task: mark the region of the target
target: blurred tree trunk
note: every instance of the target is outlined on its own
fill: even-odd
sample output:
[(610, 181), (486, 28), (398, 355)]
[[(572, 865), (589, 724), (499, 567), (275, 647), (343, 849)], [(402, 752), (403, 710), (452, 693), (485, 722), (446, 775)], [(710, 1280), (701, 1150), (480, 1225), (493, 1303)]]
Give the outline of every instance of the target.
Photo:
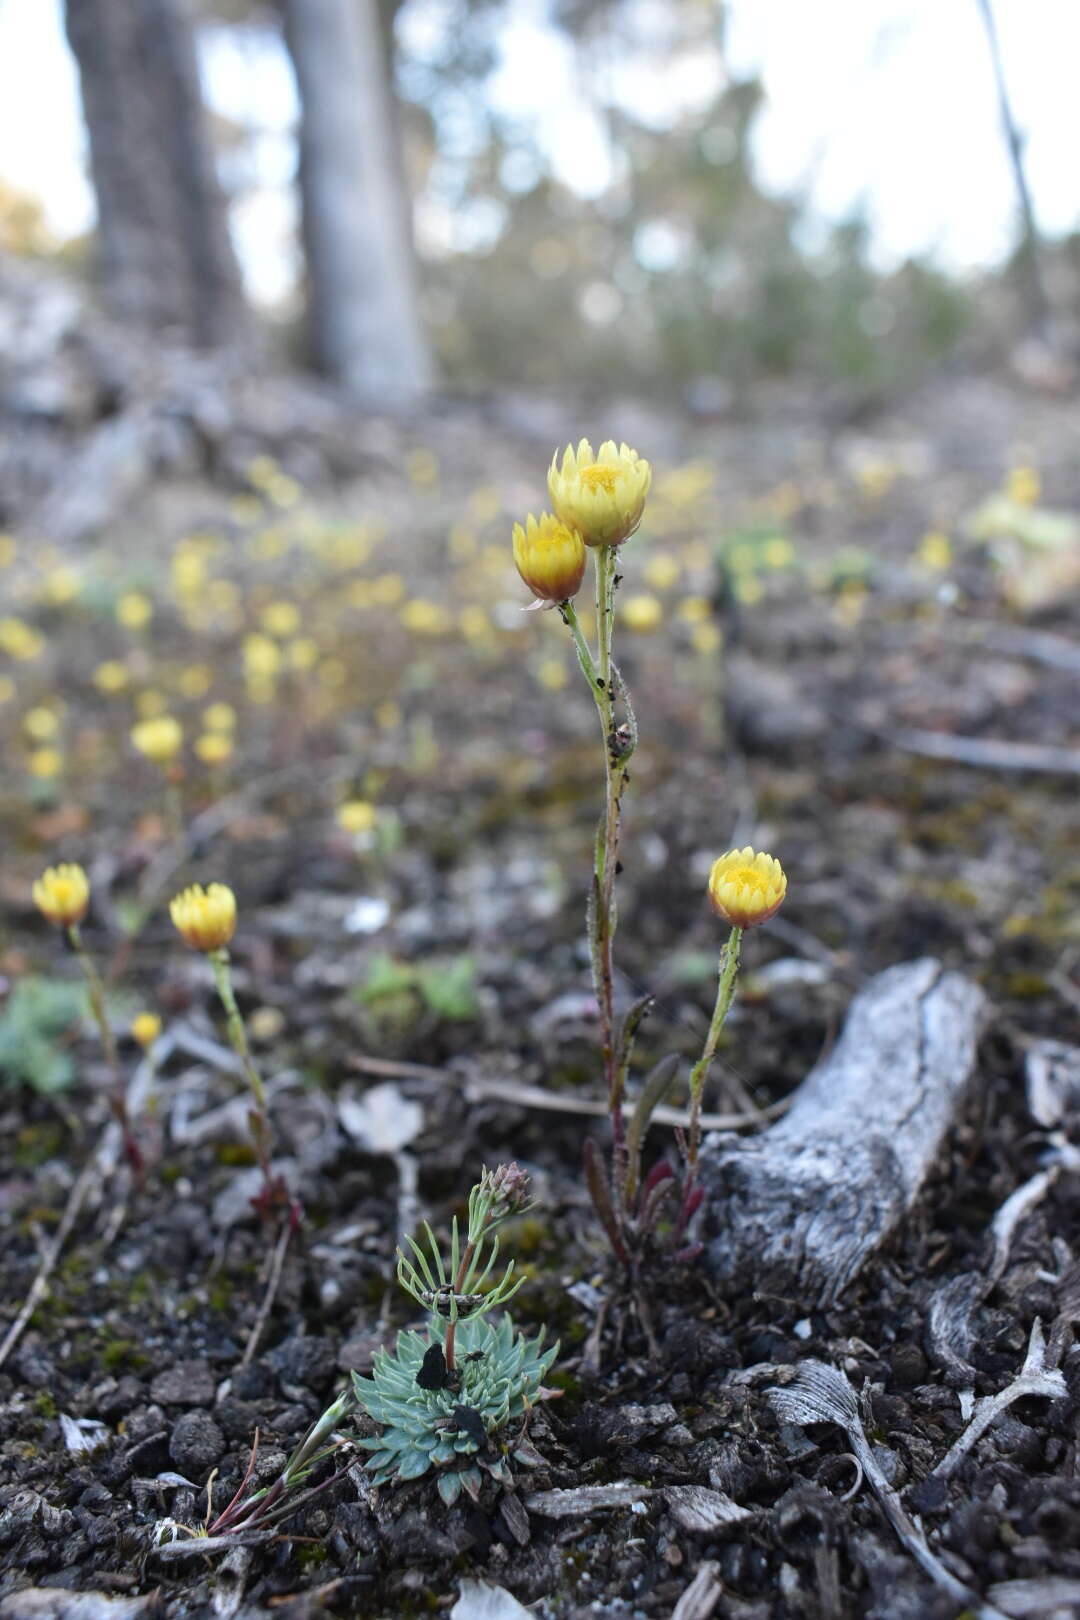
[(408, 203), (387, 49), (377, 0), (284, 0), (286, 35), (301, 96), (300, 183), (309, 290), (311, 341), (316, 364), (358, 400), (401, 407), (423, 395), (432, 385), (431, 359), (419, 310)]
[(66, 0), (67, 34), (78, 64), (98, 211), (98, 230), (108, 301), (120, 316), (158, 328), (171, 328), (196, 345), (215, 346), (235, 337), (244, 326), (244, 304), (200, 95), (192, 22), (184, 0)]
[(991, 0), (976, 0), (987, 39), (998, 100), (999, 114), (1012, 168), (1021, 225), (1021, 239), (1016, 258), (1017, 271), (1021, 283), (1029, 325), (1037, 333), (1044, 328), (1048, 312), (1048, 305), (1043, 278), (1039, 237), (1028, 183), (1024, 153), (1024, 140), (1014, 118)]

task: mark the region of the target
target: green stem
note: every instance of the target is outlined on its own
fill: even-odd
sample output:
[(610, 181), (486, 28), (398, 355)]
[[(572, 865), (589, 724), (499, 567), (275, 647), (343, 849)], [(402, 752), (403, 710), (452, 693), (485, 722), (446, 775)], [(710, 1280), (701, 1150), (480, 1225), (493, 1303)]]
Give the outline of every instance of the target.
[(720, 1035), (733, 1000), (739, 965), (742, 929), (734, 925), (721, 955), (717, 993), (713, 1014), (702, 1055), (690, 1074), (690, 1117), (687, 1150), (688, 1178), (691, 1184), (695, 1175), (701, 1136), (700, 1121), (703, 1093), (709, 1069), (714, 1058)]
[(90, 1008), (99, 1033), (110, 1074), (111, 1086), (109, 1106), (122, 1132), (124, 1148), (133, 1169), (141, 1176), (144, 1166), (142, 1154), (131, 1127), (124, 1084), (119, 1064), (115, 1039), (108, 1017), (104, 984), (91, 957), (84, 946), (78, 924), (72, 924), (66, 932), (72, 949), (78, 959), (86, 981)]
[[(465, 1291), (465, 1285), (480, 1239), (469, 1239), (461, 1259), (457, 1273), (453, 1281), (454, 1294), (460, 1294)], [(448, 1372), (452, 1373), (456, 1370), (455, 1355), (456, 1319), (452, 1317), (448, 1324), (444, 1344), (444, 1354)]]
[(265, 1090), (262, 1080), (251, 1054), (242, 1017), (237, 1004), (231, 981), (229, 953), (226, 948), (222, 947), (208, 953), (218, 993), (226, 1014), (228, 1035), (233, 1049), (241, 1061), (253, 1101), (251, 1124), (257, 1157), (268, 1190), (271, 1184), (270, 1159), (270, 1133)]

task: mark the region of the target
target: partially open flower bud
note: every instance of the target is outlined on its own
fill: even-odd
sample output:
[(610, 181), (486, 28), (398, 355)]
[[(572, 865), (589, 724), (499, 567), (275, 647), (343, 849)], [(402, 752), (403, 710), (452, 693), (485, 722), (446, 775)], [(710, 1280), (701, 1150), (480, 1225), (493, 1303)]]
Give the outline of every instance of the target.
[(492, 1197), (492, 1215), (498, 1219), (522, 1212), (531, 1205), (531, 1185), (529, 1175), (515, 1162), (498, 1165), (494, 1171), (484, 1170), (481, 1180), (481, 1188)]
[(212, 883), (204, 890), (201, 885), (193, 885), (171, 900), (170, 915), (174, 924), (188, 945), (200, 951), (211, 952), (226, 946), (235, 932), (236, 920), (236, 901), (232, 890), (220, 883)]
[(81, 865), (66, 863), (46, 870), (33, 886), (32, 893), (35, 904), (48, 921), (57, 926), (67, 928), (76, 926), (85, 916), (89, 905), (90, 891), (87, 875)]
[(767, 922), (777, 911), (786, 896), (787, 878), (779, 862), (769, 854), (755, 852), (749, 845), (740, 850), (732, 850), (718, 858), (712, 868), (709, 881), (709, 894), (712, 905), (719, 915), (734, 926), (746, 928)]
[(568, 444), (559, 467), (558, 452), (553, 458), (548, 476), (549, 496), (558, 518), (579, 532), (587, 546), (617, 546), (633, 534), (639, 525), (652, 478), (651, 464), (624, 443), (616, 447), (613, 441), (604, 441), (595, 457), (589, 440), (581, 439), (576, 451)]
[(586, 551), (581, 535), (549, 513), (542, 513), (539, 521), (530, 513), (524, 527), (515, 523), (513, 531), (513, 552), (515, 564), (523, 581), (540, 601), (558, 603), (572, 598), (581, 587), (586, 565)]

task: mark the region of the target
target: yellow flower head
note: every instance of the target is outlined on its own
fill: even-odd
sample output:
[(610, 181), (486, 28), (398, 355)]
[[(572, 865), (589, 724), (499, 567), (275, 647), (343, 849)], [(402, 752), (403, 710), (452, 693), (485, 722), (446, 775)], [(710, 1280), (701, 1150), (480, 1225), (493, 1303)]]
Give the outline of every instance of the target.
[(162, 1021), (158, 1014), (148, 1010), (140, 1013), (131, 1021), (130, 1032), (133, 1038), (144, 1050), (150, 1048), (161, 1033)]
[(573, 597), (581, 587), (586, 565), (586, 551), (581, 535), (549, 513), (542, 513), (538, 521), (530, 512), (525, 525), (515, 524), (513, 530), (513, 556), (519, 575), (539, 601), (558, 603)]
[(221, 765), (231, 758), (234, 746), (231, 736), (222, 732), (209, 731), (199, 736), (194, 743), (194, 752), (201, 762), (211, 767)]
[(712, 868), (709, 880), (709, 897), (716, 912), (735, 927), (746, 928), (764, 923), (774, 915), (784, 900), (787, 889), (787, 878), (779, 862), (769, 854), (756, 852), (749, 846), (726, 853), (717, 859)]
[(164, 765), (172, 761), (181, 749), (183, 741), (183, 732), (180, 724), (173, 716), (164, 715), (139, 721), (131, 730), (131, 740), (136, 749), (155, 764)]
[(560, 521), (578, 531), (587, 546), (617, 546), (634, 533), (640, 523), (652, 476), (652, 466), (624, 443), (617, 447), (612, 440), (604, 442), (595, 456), (588, 440), (582, 439), (576, 451), (568, 444), (559, 468), (557, 451), (548, 473), (549, 497)]
[(192, 885), (174, 898), (170, 905), (170, 916), (175, 926), (189, 946), (200, 951), (211, 952), (226, 946), (235, 932), (236, 920), (236, 902), (233, 890), (220, 883), (211, 883), (207, 888), (197, 885)]
[(46, 870), (33, 886), (32, 892), (35, 903), (48, 921), (61, 928), (70, 928), (82, 921), (88, 909), (90, 894), (89, 881), (83, 868), (78, 864), (65, 863)]
[(337, 809), (337, 821), (342, 830), (351, 835), (359, 835), (371, 832), (376, 825), (378, 813), (374, 804), (369, 801), (361, 799), (351, 799), (342, 803)]

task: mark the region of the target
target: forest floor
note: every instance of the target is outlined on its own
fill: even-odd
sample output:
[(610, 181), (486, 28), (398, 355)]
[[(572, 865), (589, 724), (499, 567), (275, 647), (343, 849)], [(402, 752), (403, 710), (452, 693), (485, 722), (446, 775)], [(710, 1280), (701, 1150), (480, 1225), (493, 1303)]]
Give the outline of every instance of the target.
[[(15, 1319), (77, 1183), (84, 1201), (42, 1299), (0, 1371), (0, 1545), (8, 1615), (488, 1615), (608, 1615), (755, 1620), (953, 1620), (963, 1606), (903, 1550), (838, 1426), (782, 1424), (767, 1392), (808, 1356), (847, 1372), (880, 1468), (951, 1573), (1005, 1615), (1080, 1615), (1080, 1475), (1078, 1471), (1080, 1183), (1063, 1171), (1019, 1223), (1005, 1269), (979, 1307), (966, 1371), (941, 1354), (927, 1323), (936, 1288), (987, 1267), (994, 1211), (1044, 1164), (1050, 1136), (1029, 1111), (1024, 1062), (1034, 1040), (1077, 1041), (1080, 1022), (1080, 716), (1077, 705), (1080, 475), (1076, 407), (971, 379), (939, 385), (855, 427), (824, 428), (811, 400), (777, 396), (751, 424), (683, 424), (630, 405), (511, 430), (475, 408), (380, 433), (367, 474), (331, 498), (302, 489), (287, 463), (255, 458), (244, 487), (165, 481), (106, 538), (66, 552), (37, 535), (2, 540), (0, 973), (0, 1212), (4, 1329)], [(621, 994), (655, 993), (639, 1070), (670, 1049), (694, 1061), (706, 1030), (720, 937), (703, 892), (714, 855), (748, 841), (781, 857), (791, 884), (783, 912), (748, 941), (743, 986), (706, 1106), (743, 1112), (784, 1099), (836, 1037), (852, 994), (878, 970), (928, 954), (980, 982), (992, 1008), (971, 1103), (911, 1221), (834, 1308), (760, 1291), (725, 1298), (699, 1261), (649, 1279), (661, 1351), (655, 1361), (615, 1306), (596, 1373), (582, 1353), (611, 1276), (580, 1171), (584, 1117), (560, 1107), (601, 1097), (582, 917), (602, 768), (593, 710), (557, 614), (529, 614), (508, 554), (511, 522), (543, 507), (548, 441), (611, 428), (657, 465), (645, 524), (624, 550), (619, 644), (642, 735), (626, 809), (617, 952)], [(427, 1480), (373, 1494), (359, 1465), (271, 1534), (205, 1552), (189, 1534), (233, 1496), (258, 1433), (257, 1479), (269, 1480), (311, 1420), (416, 1310), (392, 1280), (395, 1245), (424, 1216), (443, 1229), (482, 1167), (514, 1157), (532, 1173), (538, 1202), (504, 1239), (529, 1276), (513, 1315), (562, 1345), (529, 1433), (542, 1464), (447, 1510)], [(270, 1094), (276, 1153), (305, 1209), (251, 1359), (243, 1365), (275, 1246), (253, 1213), (245, 1108), (205, 963), (174, 935), (165, 902), (183, 883), (215, 879), (237, 891), (236, 984)], [(84, 939), (110, 975), (111, 1007), (147, 1170), (133, 1182), (109, 1125), (106, 1067), (72, 996), (78, 966), (32, 909), (30, 882), (57, 859), (85, 864), (95, 896)], [(965, 1425), (965, 1390), (992, 1395), (1018, 1374), (1038, 1318), (1068, 1391), (1012, 1404), (947, 1481), (931, 1474)], [(185, 725), (185, 779), (172, 785), (129, 744), (133, 720), (165, 709)], [(159, 1013), (164, 1030), (151, 1060), (124, 1033), (139, 1010)], [(215, 764), (195, 742), (216, 728), (234, 747)], [(653, 1129), (649, 1156), (673, 1151), (670, 1130)]]

